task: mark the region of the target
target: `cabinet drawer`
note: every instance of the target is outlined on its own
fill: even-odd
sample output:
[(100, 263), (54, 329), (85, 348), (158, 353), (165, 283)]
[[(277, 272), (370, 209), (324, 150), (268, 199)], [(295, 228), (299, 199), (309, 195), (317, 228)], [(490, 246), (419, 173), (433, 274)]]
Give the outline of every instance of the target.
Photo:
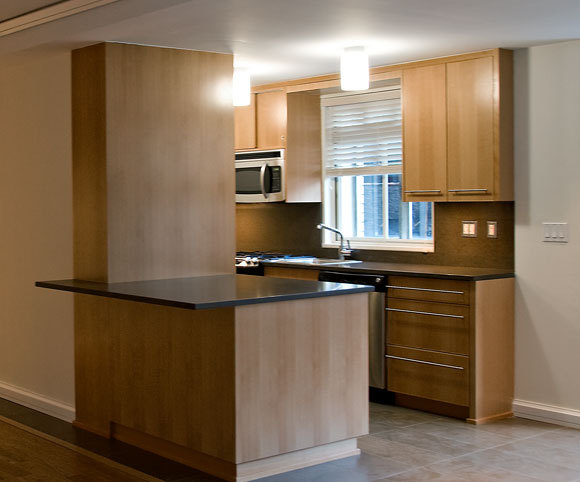
[(465, 355), (469, 355), (469, 307), (464, 305), (448, 304), (388, 298), (387, 303), (387, 343), (389, 344), (454, 353)]
[(387, 295), (390, 297), (402, 298), (414, 300), (431, 301), (446, 303), (469, 304), (470, 292), (470, 282), (466, 281), (412, 277), (390, 276), (388, 280), (388, 288)]
[(388, 391), (464, 406), (469, 406), (469, 358), (464, 356), (447, 354), (401, 347), (395, 347), (388, 345), (386, 358)]

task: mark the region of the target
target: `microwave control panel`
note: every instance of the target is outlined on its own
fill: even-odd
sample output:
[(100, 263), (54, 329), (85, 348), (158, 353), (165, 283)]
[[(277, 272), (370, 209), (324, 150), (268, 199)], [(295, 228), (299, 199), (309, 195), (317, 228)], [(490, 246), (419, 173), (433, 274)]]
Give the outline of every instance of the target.
[(279, 166), (273, 166), (269, 169), (271, 169), (271, 192), (275, 193), (276, 192), (281, 192), (282, 188), (281, 183), (282, 183), (281, 174), (281, 167)]

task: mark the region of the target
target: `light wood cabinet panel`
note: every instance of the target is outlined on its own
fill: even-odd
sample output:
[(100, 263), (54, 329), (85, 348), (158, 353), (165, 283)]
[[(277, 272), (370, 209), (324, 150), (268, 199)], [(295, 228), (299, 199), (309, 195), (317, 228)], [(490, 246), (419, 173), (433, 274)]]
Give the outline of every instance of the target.
[(249, 106), (239, 106), (234, 108), (234, 114), (235, 126), (234, 130), (235, 136), (235, 149), (238, 150), (252, 149), (257, 147), (256, 130), (256, 94), (251, 94), (251, 101)]
[(469, 306), (460, 305), (404, 300), (388, 298), (387, 305), (387, 314), (389, 322), (387, 333), (387, 343), (392, 344), (464, 355), (469, 355), (470, 349), (469, 335), (470, 331)]
[(274, 266), (272, 267), (264, 267), (264, 276), (271, 277), (294, 279), (318, 281), (319, 271), (315, 269), (291, 268), (278, 267)]
[(287, 94), (287, 113), (286, 190), (286, 202), (321, 202), (321, 122), (320, 95), (300, 92)]
[[(460, 417), (477, 424), (511, 416), (514, 383), (513, 364), (513, 324), (514, 278), (474, 281), (468, 281), (390, 276), (389, 285), (398, 287), (389, 289), (387, 296), (387, 372), (388, 389), (412, 398), (396, 398), (404, 406), (417, 407)], [(468, 414), (463, 409), (457, 406), (468, 407)], [(438, 365), (453, 365), (454, 369)], [(440, 402), (451, 405), (440, 407)], [(399, 359), (409, 357), (412, 361)]]
[(259, 149), (286, 148), (287, 112), (286, 91), (275, 91), (258, 94), (256, 99), (257, 109), (257, 144)]
[(448, 125), (448, 200), (492, 200), (494, 195), (494, 176), (496, 175), (494, 167), (494, 68), (492, 56), (483, 58), (449, 63), (447, 65), (447, 103)]
[(457, 405), (465, 406), (470, 404), (469, 383), (469, 357), (431, 351), (392, 346), (388, 345), (387, 350), (387, 371), (388, 389), (395, 392)]
[(443, 279), (397, 276), (389, 276), (388, 291), (388, 297), (445, 303), (469, 304), (470, 296), (470, 283), (467, 281)]
[[(233, 106), (204, 93), (222, 83), (232, 82), (232, 55), (113, 43), (104, 43), (72, 51), (72, 94), (74, 233), (74, 273), (76, 278), (107, 282), (117, 282), (207, 275), (235, 272), (231, 262), (235, 253), (234, 203), (235, 181), (232, 167), (233, 129)], [(203, 168), (205, 158), (214, 160), (211, 168)]]
[(442, 201), (446, 199), (447, 177), (446, 75), (445, 64), (408, 69), (404, 71), (402, 85), (403, 123), (403, 201)]

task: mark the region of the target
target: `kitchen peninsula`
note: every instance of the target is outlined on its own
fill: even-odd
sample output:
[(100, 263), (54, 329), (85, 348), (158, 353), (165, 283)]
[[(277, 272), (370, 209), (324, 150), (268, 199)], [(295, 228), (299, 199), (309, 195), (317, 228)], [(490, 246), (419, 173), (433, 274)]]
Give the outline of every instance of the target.
[(75, 426), (136, 445), (229, 480), (247, 480), (359, 453), (355, 438), (368, 432), (367, 388), (367, 293), (371, 287), (236, 275), (223, 275), (110, 284), (73, 280), (38, 282), (37, 286), (76, 293), (76, 342), (77, 414)]
[(113, 437), (228, 480), (248, 480), (357, 454), (356, 437), (368, 432), (367, 307), (366, 287), (292, 280), (275, 280), (234, 275), (235, 230), (233, 105), (231, 101), (232, 55), (123, 44), (103, 43), (72, 51), (73, 192), (74, 204), (74, 280), (38, 283), (44, 287), (75, 292), (75, 426), (108, 437)]

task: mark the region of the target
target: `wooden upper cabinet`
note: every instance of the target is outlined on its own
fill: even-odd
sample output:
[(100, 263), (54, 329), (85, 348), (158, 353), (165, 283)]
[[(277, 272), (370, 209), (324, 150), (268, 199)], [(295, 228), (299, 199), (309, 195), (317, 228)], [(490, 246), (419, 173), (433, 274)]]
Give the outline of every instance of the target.
[(256, 99), (257, 109), (257, 147), (261, 149), (286, 148), (287, 110), (286, 91), (274, 91), (258, 94)]
[(287, 93), (287, 109), (288, 115), (286, 161), (286, 202), (321, 202), (321, 118), (320, 95), (307, 92)]
[(448, 200), (488, 200), (494, 198), (494, 178), (495, 174), (494, 157), (494, 71), (493, 58), (489, 56), (477, 59), (448, 63), (447, 68), (448, 153)]
[(513, 68), (511, 51), (497, 49), (480, 53), (469, 54), (457, 60), (443, 59), (403, 70), (403, 201), (513, 201)]
[(287, 94), (285, 90), (252, 94), (253, 105), (245, 107), (237, 107), (235, 111), (235, 150), (255, 149), (260, 150), (278, 149), (282, 148), (286, 149), (285, 156), (286, 189), (286, 203), (321, 202), (321, 129), (320, 94), (312, 92), (297, 92)]
[(256, 128), (256, 94), (251, 94), (251, 103), (247, 106), (239, 106), (234, 108), (235, 130), (235, 150), (253, 149), (257, 147)]
[(447, 177), (446, 75), (445, 65), (441, 64), (404, 70), (402, 84), (403, 124), (403, 201), (442, 201), (446, 199)]

